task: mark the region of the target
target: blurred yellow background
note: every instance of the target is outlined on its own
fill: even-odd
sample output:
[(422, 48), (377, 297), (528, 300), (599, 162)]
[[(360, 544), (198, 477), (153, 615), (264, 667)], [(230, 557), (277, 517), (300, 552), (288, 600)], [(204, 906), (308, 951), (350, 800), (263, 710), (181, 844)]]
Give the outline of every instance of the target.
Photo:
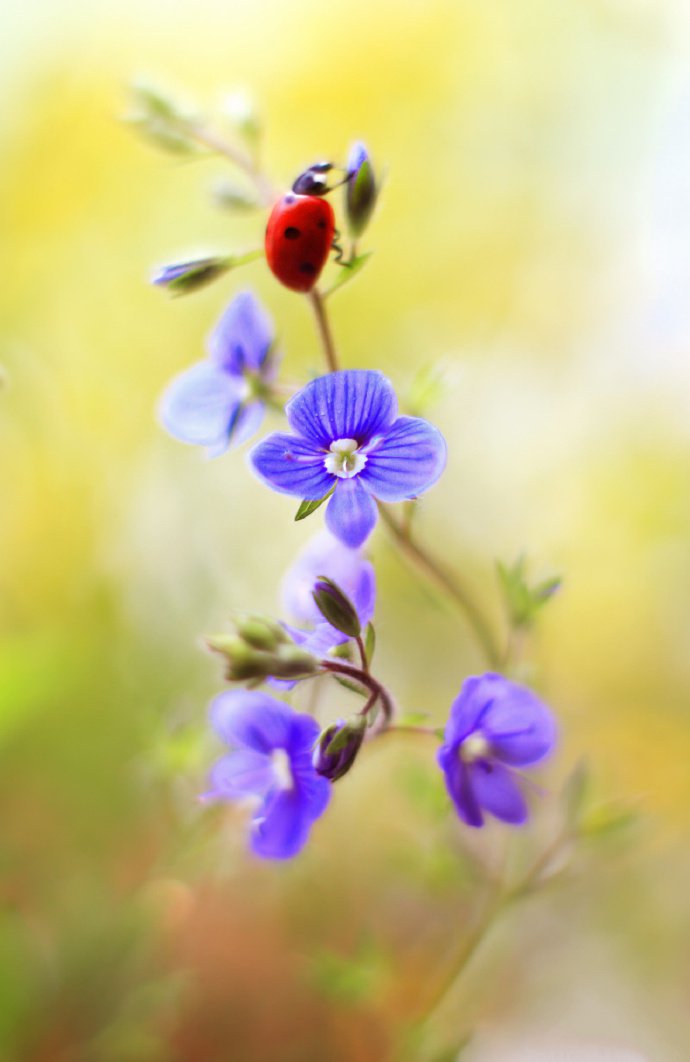
[[(272, 494), (250, 476), (242, 452), (212, 462), (165, 436), (155, 421), (155, 402), (172, 375), (203, 356), (205, 338), (233, 292), (251, 285), (278, 322), (286, 376), (297, 380), (320, 367), (317, 340), (306, 301), (279, 288), (262, 261), (188, 299), (172, 301), (147, 283), (152, 266), (199, 251), (244, 249), (261, 243), (265, 216), (219, 214), (209, 192), (228, 167), (221, 161), (183, 161), (155, 152), (122, 123), (129, 81), (141, 74), (210, 110), (225, 91), (247, 88), (266, 120), (265, 166), (283, 184), (316, 158), (343, 159), (352, 140), (364, 139), (387, 183), (366, 243), (377, 252), (360, 277), (332, 300), (333, 323), (345, 367), (381, 367), (404, 395), (420, 366), (443, 363), (447, 389), (430, 416), (449, 440), (449, 469), (420, 509), (420, 535), (462, 573), (501, 622), (493, 563), (527, 553), (535, 574), (564, 573), (564, 585), (529, 647), (532, 678), (561, 720), (561, 744), (546, 789), (586, 754), (602, 798), (630, 800), (642, 813), (634, 844), (600, 852), (569, 884), (506, 918), (444, 1022), (475, 1037), (463, 1056), (472, 1062), (550, 1057), (603, 1044), (653, 1060), (689, 1058), (687, 877), (690, 792), (690, 198), (690, 10), (670, 0), (496, 0), (227, 2), (90, 4), (10, 0), (0, 16), (3, 164), (0, 173), (0, 500), (0, 758), (1, 795), (0, 1058), (25, 1060), (370, 1060), (390, 1058), (394, 1033), (452, 928), (462, 929), (470, 894), (444, 865), (459, 826), (432, 827), (399, 784), (411, 762), (423, 770), (429, 752), (380, 743), (343, 784), (305, 855), (290, 866), (259, 866), (245, 855), (240, 815), (197, 807), (206, 769), (220, 751), (206, 731), (206, 702), (221, 686), (220, 668), (200, 650), (199, 635), (224, 627), (233, 609), (277, 611), (279, 579), (312, 527), (292, 523), (293, 501)], [(464, 677), (484, 667), (467, 627), (403, 566), (380, 530), (371, 547), (379, 577), (377, 664), (401, 704), (443, 721)], [(358, 981), (327, 966), (360, 954)]]

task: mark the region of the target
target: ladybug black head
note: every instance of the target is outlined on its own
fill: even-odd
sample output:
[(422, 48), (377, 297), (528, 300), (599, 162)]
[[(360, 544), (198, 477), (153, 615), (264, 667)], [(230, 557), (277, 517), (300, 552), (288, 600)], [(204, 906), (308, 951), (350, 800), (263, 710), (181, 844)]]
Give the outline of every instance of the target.
[(327, 175), (333, 168), (333, 164), (329, 162), (317, 162), (311, 166), (297, 177), (292, 186), (292, 191), (300, 195), (323, 196), (330, 190), (327, 181)]

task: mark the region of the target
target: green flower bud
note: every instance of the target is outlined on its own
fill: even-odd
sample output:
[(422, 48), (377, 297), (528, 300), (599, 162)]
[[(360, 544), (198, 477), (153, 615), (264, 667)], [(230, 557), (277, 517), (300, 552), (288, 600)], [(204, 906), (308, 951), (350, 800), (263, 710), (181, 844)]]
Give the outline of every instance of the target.
[(350, 637), (359, 637), (361, 630), (361, 624), (355, 608), (353, 604), (336, 583), (324, 576), (318, 576), (312, 594), (314, 601), (324, 618), (335, 628)]
[(351, 148), (347, 163), (348, 179), (345, 185), (345, 209), (348, 227), (353, 238), (358, 238), (367, 226), (374, 209), (378, 195), (378, 190), (371, 162), (366, 148), (361, 142), (357, 142)]
[(239, 636), (252, 647), (269, 652), (274, 651), (281, 645), (288, 643), (290, 640), (286, 632), (280, 624), (269, 618), (257, 615), (240, 616), (236, 620), (237, 631)]

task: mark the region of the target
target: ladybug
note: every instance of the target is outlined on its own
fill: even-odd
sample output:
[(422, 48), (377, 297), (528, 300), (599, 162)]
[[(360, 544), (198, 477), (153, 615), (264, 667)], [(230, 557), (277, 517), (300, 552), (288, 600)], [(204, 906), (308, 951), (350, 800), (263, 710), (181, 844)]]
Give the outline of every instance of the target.
[(313, 165), (296, 179), (291, 190), (276, 203), (269, 217), (265, 237), (265, 251), (269, 267), (278, 280), (291, 290), (304, 293), (310, 291), (317, 282), (332, 248), (341, 251), (333, 242), (336, 235), (334, 211), (329, 202), (322, 197), (330, 190), (326, 175), (333, 167), (330, 162), (321, 162)]

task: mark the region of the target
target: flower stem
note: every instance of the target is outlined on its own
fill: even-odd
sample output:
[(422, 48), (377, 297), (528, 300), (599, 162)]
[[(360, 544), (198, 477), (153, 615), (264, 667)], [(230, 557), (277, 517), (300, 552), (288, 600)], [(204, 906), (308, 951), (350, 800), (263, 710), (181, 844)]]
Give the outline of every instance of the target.
[(460, 582), (455, 574), (451, 572), (423, 547), (414, 540), (408, 530), (396, 518), (386, 505), (379, 503), (379, 511), (382, 519), (393, 536), (402, 553), (421, 571), (441, 588), (465, 615), (483, 651), (490, 666), (499, 667), (501, 660), (501, 652), (495, 640), (488, 621), (486, 617), (467, 589)]
[(338, 371), (339, 367), (338, 358), (332, 333), (326, 312), (324, 300), (318, 289), (314, 288), (308, 294), (308, 298), (313, 308), (324, 355), (329, 372)]
[(339, 660), (329, 659), (324, 659), (320, 662), (323, 670), (342, 675), (359, 683), (372, 694), (365, 708), (366, 712), (375, 704), (376, 700), (380, 700), (386, 728), (392, 719), (394, 714), (393, 702), (390, 695), (383, 685), (368, 672)]
[(275, 193), (268, 178), (257, 167), (251, 157), (246, 154), (213, 131), (201, 125), (194, 124), (189, 127), (189, 132), (198, 143), (208, 148), (215, 153), (222, 155), (228, 159), (248, 176), (256, 188), (263, 205), (270, 205), (275, 198)]
[(492, 883), (483, 908), (470, 932), (464, 939), (450, 967), (440, 978), (429, 996), (421, 1021), (426, 1025), (441, 1006), (451, 991), (461, 979), (472, 958), (500, 916), (515, 903), (532, 895), (542, 882), (544, 871), (557, 855), (560, 849), (572, 839), (569, 829), (565, 829), (551, 842), (533, 862), (520, 880), (513, 886), (505, 888), (498, 879)]

